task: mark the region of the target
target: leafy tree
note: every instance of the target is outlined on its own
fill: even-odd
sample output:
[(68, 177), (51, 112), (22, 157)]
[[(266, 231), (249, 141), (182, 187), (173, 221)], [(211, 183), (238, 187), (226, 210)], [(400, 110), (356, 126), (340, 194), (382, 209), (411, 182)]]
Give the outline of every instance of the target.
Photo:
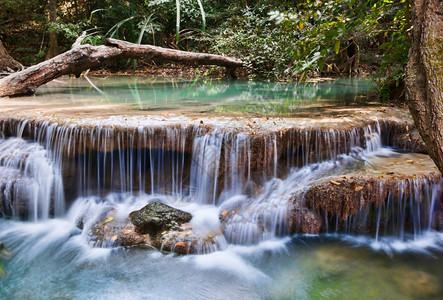
[(215, 39), (214, 50), (227, 54), (239, 55), (247, 60), (253, 74), (258, 74), (271, 79), (300, 79), (321, 74), (334, 73), (358, 73), (363, 68), (372, 73), (372, 66), (382, 65), (377, 76), (396, 81), (401, 80), (406, 59), (408, 46), (406, 32), (408, 28), (406, 14), (407, 6), (405, 1), (377, 0), (368, 1), (346, 0), (309, 0), (286, 2), (262, 1), (254, 7), (240, 9), (240, 14), (233, 9), (233, 16), (222, 25)]

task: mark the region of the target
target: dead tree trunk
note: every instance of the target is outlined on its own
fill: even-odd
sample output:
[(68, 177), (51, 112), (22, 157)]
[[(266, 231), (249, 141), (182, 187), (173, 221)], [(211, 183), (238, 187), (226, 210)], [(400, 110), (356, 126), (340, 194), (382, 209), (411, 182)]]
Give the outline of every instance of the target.
[(4, 72), (6, 73), (10, 73), (23, 69), (23, 66), (12, 58), (8, 53), (4, 47), (1, 41), (0, 42), (0, 73)]
[(237, 68), (243, 65), (241, 61), (234, 58), (217, 55), (201, 53), (196, 53), (163, 48), (149, 45), (140, 45), (113, 39), (107, 39), (105, 45), (101, 46), (80, 45), (82, 36), (74, 44), (72, 49), (53, 58), (31, 67), (27, 69), (8, 76), (0, 80), (0, 97), (11, 96), (17, 96), (33, 94), (38, 87), (50, 81), (63, 75), (74, 74), (78, 77), (84, 71), (99, 66), (104, 62), (114, 58), (133, 58), (137, 59), (142, 58), (150, 59), (156, 62), (170, 62), (191, 65), (216, 65), (225, 67), (232, 73)]
[(406, 90), (409, 107), (415, 123), (428, 149), (429, 154), (443, 174), (443, 1), (439, 0), (414, 0), (413, 5), (411, 47), (409, 53), (409, 58), (406, 70)]

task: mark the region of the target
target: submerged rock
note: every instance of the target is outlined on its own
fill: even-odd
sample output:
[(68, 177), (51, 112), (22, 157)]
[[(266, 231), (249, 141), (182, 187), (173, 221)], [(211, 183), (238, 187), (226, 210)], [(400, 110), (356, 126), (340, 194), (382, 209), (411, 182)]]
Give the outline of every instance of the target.
[(405, 294), (419, 297), (423, 297), (436, 296), (440, 294), (441, 289), (437, 278), (430, 274), (420, 270), (415, 270), (410, 268), (404, 267), (398, 267), (390, 271), (396, 274), (392, 278), (399, 286)]
[(192, 218), (191, 214), (159, 202), (152, 202), (141, 209), (137, 211), (132, 212), (129, 217), (137, 232), (143, 234), (149, 233), (152, 236), (156, 236), (165, 231), (178, 229), (179, 226), (184, 223), (188, 223)]

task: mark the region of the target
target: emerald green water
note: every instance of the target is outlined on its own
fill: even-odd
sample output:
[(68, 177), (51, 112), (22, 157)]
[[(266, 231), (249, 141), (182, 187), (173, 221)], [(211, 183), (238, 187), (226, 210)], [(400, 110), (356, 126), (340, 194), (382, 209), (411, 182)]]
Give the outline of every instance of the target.
[(358, 245), (353, 242), (339, 240), (329, 237), (315, 237), (309, 240), (303, 239), (294, 239), (291, 245), (292, 252), (288, 255), (293, 259), (283, 260), (283, 267), (279, 270), (274, 270), (275, 284), (270, 288), (276, 299), (433, 299), (440, 299), (443, 280), (441, 252), (416, 253), (412, 252), (389, 254), (375, 251), (364, 245)]
[(137, 77), (121, 77), (99, 78), (92, 77), (79, 79), (74, 78), (59, 80), (39, 89), (36, 94), (40, 98), (50, 100), (60, 100), (66, 103), (79, 103), (84, 105), (101, 104), (127, 104), (136, 109), (150, 111), (186, 111), (220, 113), (249, 113), (267, 115), (287, 115), (302, 111), (318, 111), (326, 107), (348, 105), (365, 104), (368, 100), (366, 95), (374, 86), (373, 82), (369, 79), (344, 78), (316, 83), (307, 83), (257, 82), (236, 80), (196, 79), (192, 81), (172, 79), (156, 79)]

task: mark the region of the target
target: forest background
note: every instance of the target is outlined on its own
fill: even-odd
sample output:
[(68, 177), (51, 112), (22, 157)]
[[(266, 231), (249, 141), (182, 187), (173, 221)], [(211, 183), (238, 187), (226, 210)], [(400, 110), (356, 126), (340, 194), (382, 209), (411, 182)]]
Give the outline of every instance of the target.
[[(245, 76), (253, 79), (268, 80), (303, 81), (310, 77), (339, 75), (371, 75), (377, 84), (377, 90), (383, 99), (404, 100), (404, 71), (407, 61), (409, 45), (408, 32), (411, 26), (411, 4), (404, 0), (373, 0), (369, 1), (347, 0), (297, 0), (293, 1), (251, 0), (234, 1), (202, 0), (136, 0), (132, 1), (116, 0), (1, 0), (0, 5), (0, 38), (11, 56), (26, 66), (33, 65), (57, 54), (68, 50), (77, 37), (86, 29), (89, 37), (83, 42), (99, 46), (107, 36), (136, 43), (148, 44), (184, 50), (234, 56), (242, 59), (246, 64)], [(130, 65), (108, 66), (117, 69), (135, 67), (134, 62)], [(150, 62), (138, 61), (138, 67), (147, 66)]]

